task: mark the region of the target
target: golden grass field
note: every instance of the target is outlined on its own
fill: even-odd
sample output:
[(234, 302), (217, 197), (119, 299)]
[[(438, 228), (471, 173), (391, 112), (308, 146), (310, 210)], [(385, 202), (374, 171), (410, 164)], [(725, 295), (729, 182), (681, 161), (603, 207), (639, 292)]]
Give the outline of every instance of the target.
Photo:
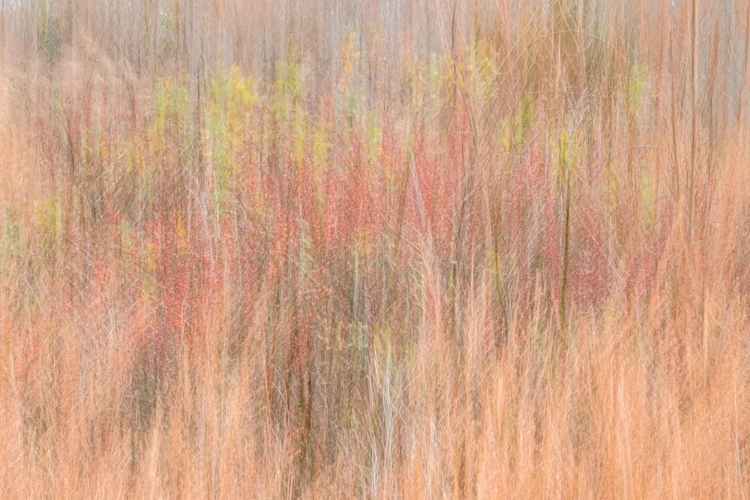
[(750, 498), (750, 97), (750, 2), (746, 0), (371, 0), (128, 0), (0, 0), (0, 499), (239, 498), (518, 498)]

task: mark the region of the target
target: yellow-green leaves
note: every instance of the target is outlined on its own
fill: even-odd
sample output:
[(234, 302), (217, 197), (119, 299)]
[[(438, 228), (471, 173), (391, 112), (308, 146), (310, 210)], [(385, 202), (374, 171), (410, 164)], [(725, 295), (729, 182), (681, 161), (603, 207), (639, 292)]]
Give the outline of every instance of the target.
[(42, 249), (45, 254), (52, 254), (56, 252), (62, 231), (61, 208), (57, 196), (50, 196), (46, 198), (38, 200), (35, 204), (35, 215), (37, 227), (41, 237), (41, 241)]
[(227, 191), (236, 184), (239, 165), (243, 160), (244, 147), (255, 107), (259, 100), (255, 82), (250, 76), (245, 76), (237, 66), (232, 66), (227, 74), (217, 76), (212, 83), (209, 103), (206, 136), (214, 176), (214, 202), (220, 205), (225, 201)]
[(530, 94), (525, 94), (520, 103), (514, 116), (506, 120), (501, 121), (499, 129), (499, 137), (500, 143), (505, 151), (509, 151), (521, 145), (527, 132), (532, 128), (535, 122), (536, 108), (536, 102)]
[(366, 141), (368, 160), (374, 163), (378, 161), (382, 137), (382, 132), (378, 115), (374, 113), (369, 113), (367, 118)]
[(21, 251), (21, 224), (19, 212), (16, 207), (10, 206), (5, 208), (2, 220), (2, 234), (1, 238), (2, 244), (2, 257), (11, 256), (18, 256)]
[(247, 111), (258, 101), (258, 97), (253, 80), (249, 77), (244, 76), (237, 65), (231, 67), (227, 84), (228, 89), (227, 96), (229, 103), (240, 112)]
[(350, 78), (357, 72), (360, 55), (356, 31), (351, 31), (343, 45), (342, 50), (342, 55), (344, 75), (344, 81), (345, 85), (349, 83)]
[(296, 110), (303, 90), (303, 82), (300, 64), (297, 60), (291, 59), (277, 63), (275, 86), (272, 101), (272, 107), (275, 119), (281, 121), (289, 118), (290, 114)]
[(494, 61), (495, 57), (489, 42), (482, 41), (472, 45), (469, 49), (468, 71), (472, 90), (476, 93), (476, 97), (483, 100), (488, 98), (492, 91), (494, 84), (494, 78), (495, 72)]
[(556, 160), (553, 164), (553, 171), (558, 177), (562, 178), (575, 172), (581, 155), (581, 144), (579, 131), (564, 128), (552, 132), (551, 150), (552, 156)]
[(155, 96), (155, 101), (154, 140), (164, 136), (171, 128), (173, 132), (182, 124), (188, 123), (190, 117), (189, 112), (189, 100), (186, 86), (175, 80), (170, 78), (161, 78), (156, 81)]
[(648, 80), (648, 71), (646, 66), (642, 64), (636, 64), (631, 67), (627, 80), (626, 99), (628, 108), (628, 112), (631, 118), (636, 117), (641, 108), (645, 92), (647, 88)]

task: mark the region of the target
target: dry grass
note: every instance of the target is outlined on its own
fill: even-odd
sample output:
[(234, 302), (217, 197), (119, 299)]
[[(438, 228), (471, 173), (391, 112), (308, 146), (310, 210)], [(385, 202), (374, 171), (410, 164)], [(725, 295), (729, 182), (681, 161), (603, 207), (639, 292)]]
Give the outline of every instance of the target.
[(103, 2), (34, 0), (0, 3), (0, 459), (0, 498), (745, 498), (750, 496), (750, 252), (750, 133), (747, 116), (749, 2), (526, 1), (426, 2), (391, 0)]

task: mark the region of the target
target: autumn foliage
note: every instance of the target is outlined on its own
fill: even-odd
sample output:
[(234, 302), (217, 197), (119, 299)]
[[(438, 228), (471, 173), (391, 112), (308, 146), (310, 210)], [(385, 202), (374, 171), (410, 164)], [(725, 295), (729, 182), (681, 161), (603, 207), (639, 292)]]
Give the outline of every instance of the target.
[(33, 0), (0, 5), (0, 349), (0, 498), (745, 498), (750, 490), (750, 302), (750, 131), (747, 118), (750, 3), (746, 2), (546, 1), (185, 1), (113, 2)]

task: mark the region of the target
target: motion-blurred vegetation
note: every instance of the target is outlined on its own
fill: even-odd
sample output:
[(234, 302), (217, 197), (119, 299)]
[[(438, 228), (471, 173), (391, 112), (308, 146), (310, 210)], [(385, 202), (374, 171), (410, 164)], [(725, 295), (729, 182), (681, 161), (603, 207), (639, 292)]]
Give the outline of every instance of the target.
[(750, 136), (747, 117), (750, 4), (746, 1), (477, 0), (473, 1), (349, 0), (135, 0), (128, 2), (0, 1), (0, 395), (0, 498), (469, 498), (744, 498), (750, 489), (750, 345), (747, 341), (750, 282)]

